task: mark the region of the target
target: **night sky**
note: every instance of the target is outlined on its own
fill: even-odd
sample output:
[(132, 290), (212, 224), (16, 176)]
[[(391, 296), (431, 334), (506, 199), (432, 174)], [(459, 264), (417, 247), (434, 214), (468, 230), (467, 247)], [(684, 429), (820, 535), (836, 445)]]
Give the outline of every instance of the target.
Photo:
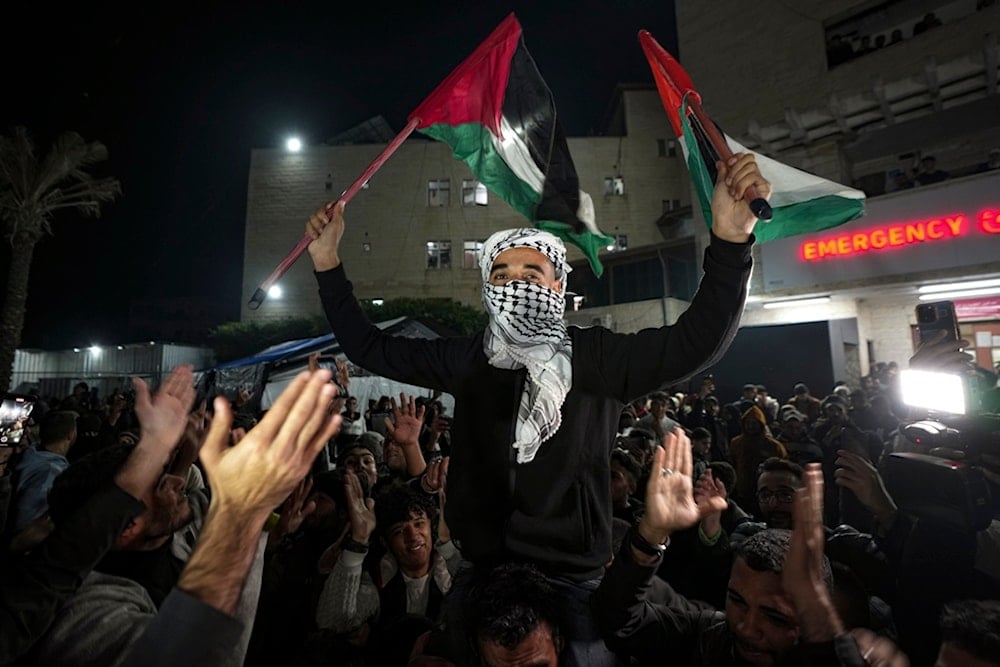
[[(408, 3), (375, 1), (347, 2), (247, 3), (220, 8), (213, 3), (174, 3), (160, 10), (146, 3), (126, 11), (33, 3), (9, 20), (0, 52), (4, 65), (3, 130), (25, 124), (42, 154), (56, 134), (70, 129), (107, 145), (111, 158), (97, 171), (120, 179), (125, 193), (96, 220), (69, 213), (55, 220), (56, 234), (36, 247), (22, 347), (58, 348), (127, 342), (128, 303), (137, 297), (206, 295), (225, 304), (220, 320), (236, 320), (242, 302), (241, 281), (247, 173), (251, 149), (279, 146), (293, 132), (315, 144), (381, 113), (398, 132), (410, 111), (513, 10), (523, 26), (525, 42), (553, 93), (568, 136), (597, 134), (617, 82), (652, 82), (636, 36), (644, 28), (676, 54), (673, 3), (662, 0), (559, 0)], [(0, 283), (6, 282), (7, 245), (0, 252)]]

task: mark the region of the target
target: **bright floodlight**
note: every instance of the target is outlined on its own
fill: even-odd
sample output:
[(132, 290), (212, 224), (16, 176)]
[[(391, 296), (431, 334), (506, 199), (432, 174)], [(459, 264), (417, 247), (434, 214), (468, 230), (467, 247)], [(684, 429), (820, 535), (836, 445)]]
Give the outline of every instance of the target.
[(962, 415), (966, 413), (965, 391), (961, 376), (953, 374), (909, 369), (900, 370), (900, 385), (902, 402), (907, 405), (935, 411)]
[(292, 137), (287, 140), (286, 145), (287, 150), (291, 152), (299, 152), (302, 147), (302, 143), (300, 139), (296, 137)]
[(268, 290), (267, 294), (270, 298), (275, 299), (280, 299), (283, 293), (282, 288), (278, 285), (272, 285)]
[(92, 356), (97, 357), (101, 355), (102, 349), (99, 345), (93, 344), (88, 349)]

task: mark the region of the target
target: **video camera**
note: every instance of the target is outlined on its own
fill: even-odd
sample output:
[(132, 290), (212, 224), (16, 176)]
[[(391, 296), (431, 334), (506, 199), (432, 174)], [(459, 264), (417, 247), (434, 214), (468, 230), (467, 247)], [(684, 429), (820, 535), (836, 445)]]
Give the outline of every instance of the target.
[(902, 512), (966, 532), (975, 532), (985, 529), (998, 513), (1000, 487), (990, 483), (988, 472), (994, 472), (1000, 479), (1000, 469), (994, 470), (993, 461), (1000, 460), (1000, 415), (976, 411), (978, 404), (971, 389), (972, 384), (959, 376), (918, 371), (904, 371), (901, 375), (904, 403), (925, 411), (922, 417), (900, 425), (897, 450), (889, 455), (884, 462), (883, 476), (888, 491)]

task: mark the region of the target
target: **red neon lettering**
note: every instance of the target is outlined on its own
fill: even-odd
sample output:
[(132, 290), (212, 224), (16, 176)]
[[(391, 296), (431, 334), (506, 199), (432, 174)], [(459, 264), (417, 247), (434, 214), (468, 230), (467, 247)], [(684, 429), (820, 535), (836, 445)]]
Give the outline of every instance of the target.
[(1000, 233), (1000, 211), (996, 211), (987, 209), (981, 212), (979, 216), (979, 227), (984, 233), (991, 234), (996, 234)]
[[(953, 214), (931, 219), (896, 223), (880, 227), (803, 242), (799, 249), (800, 260), (815, 261), (828, 257), (844, 257), (863, 252), (882, 250), (891, 247), (903, 246), (963, 236), (968, 232), (966, 225), (967, 216), (963, 214)], [(1000, 210), (992, 209), (983, 209), (978, 216), (978, 229), (987, 234), (1000, 234)]]
[(909, 224), (905, 227), (906, 233), (906, 242), (907, 244), (925, 240), (925, 227), (923, 223), (916, 223), (914, 224)]

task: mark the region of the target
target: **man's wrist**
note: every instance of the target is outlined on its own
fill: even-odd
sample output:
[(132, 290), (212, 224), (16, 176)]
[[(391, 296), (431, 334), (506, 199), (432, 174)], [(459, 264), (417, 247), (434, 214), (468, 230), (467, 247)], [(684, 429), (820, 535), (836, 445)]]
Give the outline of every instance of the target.
[(341, 263), (338, 253), (331, 256), (313, 257), (314, 269), (318, 272), (328, 271), (337, 268)]
[(665, 545), (669, 542), (670, 534), (670, 530), (657, 529), (650, 526), (641, 521), (633, 533), (649, 544), (654, 545)]

